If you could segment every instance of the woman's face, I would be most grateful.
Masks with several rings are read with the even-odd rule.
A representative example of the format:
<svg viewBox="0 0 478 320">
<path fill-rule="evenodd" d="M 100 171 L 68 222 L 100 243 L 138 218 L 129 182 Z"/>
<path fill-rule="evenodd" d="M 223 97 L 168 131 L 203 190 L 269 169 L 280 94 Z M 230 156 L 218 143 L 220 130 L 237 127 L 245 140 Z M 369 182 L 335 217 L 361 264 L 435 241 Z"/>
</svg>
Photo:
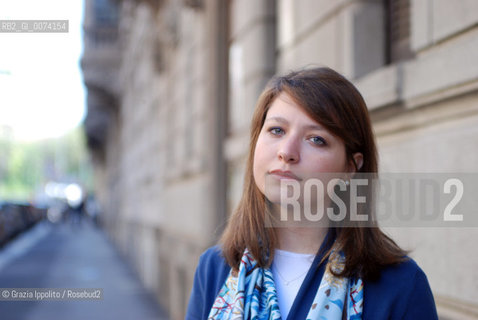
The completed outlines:
<svg viewBox="0 0 478 320">
<path fill-rule="evenodd" d="M 354 171 L 353 163 L 347 163 L 344 143 L 337 137 L 333 135 L 320 124 L 308 116 L 303 109 L 296 104 L 290 96 L 283 92 L 273 101 L 267 113 L 265 121 L 258 138 L 255 149 L 253 168 L 253 174 L 256 185 L 265 196 L 273 203 L 278 203 L 280 194 L 280 186 L 281 180 L 297 180 L 301 185 L 309 178 L 317 178 L 320 173 L 340 173 Z"/>
</svg>

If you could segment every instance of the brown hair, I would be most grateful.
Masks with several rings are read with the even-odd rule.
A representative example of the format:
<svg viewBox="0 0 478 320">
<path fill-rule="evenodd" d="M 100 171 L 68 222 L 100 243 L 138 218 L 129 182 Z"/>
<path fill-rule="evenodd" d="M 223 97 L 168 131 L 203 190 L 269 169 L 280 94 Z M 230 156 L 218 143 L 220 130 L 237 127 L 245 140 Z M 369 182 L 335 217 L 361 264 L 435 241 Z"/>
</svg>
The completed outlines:
<svg viewBox="0 0 478 320">
<path fill-rule="evenodd" d="M 269 214 L 267 200 L 256 185 L 253 176 L 253 163 L 255 147 L 269 108 L 276 97 L 282 92 L 287 93 L 312 118 L 324 126 L 334 135 L 340 138 L 345 145 L 347 160 L 353 161 L 353 154 L 359 152 L 363 154 L 363 165 L 357 169 L 357 173 L 368 173 L 376 177 L 378 169 L 378 157 L 367 107 L 361 95 L 351 82 L 332 69 L 324 67 L 297 71 L 271 79 L 258 100 L 252 121 L 249 151 L 245 176 L 243 195 L 237 208 L 231 217 L 221 239 L 223 254 L 227 262 L 236 271 L 246 246 L 262 268 L 271 264 L 277 243 L 275 229 L 266 227 L 265 219 Z M 338 276 L 359 276 L 366 280 L 376 279 L 384 266 L 399 263 L 405 259 L 406 252 L 399 248 L 395 242 L 381 231 L 375 224 L 367 227 L 358 226 L 343 228 L 334 228 L 336 239 L 333 249 L 344 252 L 346 259 L 345 269 Z M 371 207 L 362 207 L 359 213 L 373 214 Z M 324 260 L 330 255 L 331 249 L 325 255 Z M 371 187 L 368 192 L 373 193 Z"/>
</svg>

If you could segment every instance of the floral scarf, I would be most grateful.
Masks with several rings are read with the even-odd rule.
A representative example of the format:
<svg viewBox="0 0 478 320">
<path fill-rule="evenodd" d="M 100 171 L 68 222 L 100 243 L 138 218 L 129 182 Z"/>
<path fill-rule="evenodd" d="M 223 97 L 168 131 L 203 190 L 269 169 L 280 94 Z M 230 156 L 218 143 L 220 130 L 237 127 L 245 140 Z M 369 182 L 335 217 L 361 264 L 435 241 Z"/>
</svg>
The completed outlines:
<svg viewBox="0 0 478 320">
<path fill-rule="evenodd" d="M 230 319 L 277 320 L 281 318 L 273 276 L 271 270 L 257 267 L 257 263 L 248 250 L 246 249 L 242 257 L 238 274 L 234 275 L 231 271 L 216 299 L 207 318 L 213 320 Z M 347 304 L 346 309 L 347 319 L 362 319 L 363 295 L 363 283 L 361 279 L 352 279 L 334 276 L 331 271 L 339 272 L 344 269 L 345 259 L 343 255 L 332 251 L 317 292 L 307 316 L 306 320 L 325 319 L 342 319 L 344 304 Z"/>
</svg>

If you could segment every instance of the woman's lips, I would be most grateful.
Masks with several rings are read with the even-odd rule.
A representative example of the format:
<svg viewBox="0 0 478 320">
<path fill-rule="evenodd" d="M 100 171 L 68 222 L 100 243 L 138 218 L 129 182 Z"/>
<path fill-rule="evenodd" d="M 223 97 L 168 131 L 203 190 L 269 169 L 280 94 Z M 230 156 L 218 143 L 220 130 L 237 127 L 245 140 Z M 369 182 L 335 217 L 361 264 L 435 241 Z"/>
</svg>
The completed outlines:
<svg viewBox="0 0 478 320">
<path fill-rule="evenodd" d="M 302 180 L 290 171 L 277 170 L 273 170 L 268 173 L 280 179 L 291 179 L 299 181 Z"/>
</svg>

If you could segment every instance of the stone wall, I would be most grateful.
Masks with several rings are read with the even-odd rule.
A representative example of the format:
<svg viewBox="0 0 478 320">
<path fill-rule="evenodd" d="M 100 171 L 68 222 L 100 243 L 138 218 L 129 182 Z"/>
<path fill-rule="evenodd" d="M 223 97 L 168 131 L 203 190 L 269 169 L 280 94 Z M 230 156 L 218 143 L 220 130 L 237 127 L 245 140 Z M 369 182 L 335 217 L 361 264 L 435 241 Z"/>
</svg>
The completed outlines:
<svg viewBox="0 0 478 320">
<path fill-rule="evenodd" d="M 390 1 L 368 0 L 124 0 L 115 3 L 118 11 L 118 40 L 112 46 L 120 57 L 106 61 L 91 59 L 102 55 L 93 48 L 85 48 L 83 67 L 89 92 L 88 109 L 90 128 L 88 132 L 95 161 L 98 194 L 105 210 L 104 223 L 110 235 L 129 258 L 146 286 L 152 291 L 173 319 L 183 319 L 198 257 L 201 252 L 216 241 L 241 194 L 245 158 L 248 146 L 250 120 L 257 97 L 272 74 L 312 65 L 327 65 L 343 73 L 355 83 L 364 96 L 370 110 L 379 147 L 382 172 L 478 172 L 478 146 L 476 142 L 478 123 L 478 65 L 475 61 L 478 50 L 478 2 L 471 0 L 400 0 L 400 19 L 406 16 L 404 45 L 408 54 L 403 56 L 390 54 L 390 13 Z M 413 251 L 412 255 L 427 274 L 438 304 L 441 317 L 445 319 L 478 319 L 478 304 L 471 298 L 478 294 L 478 260 L 472 246 L 478 239 L 475 229 L 396 229 L 388 230 L 399 243 Z M 94 14 L 86 1 L 85 27 Z"/>
</svg>

